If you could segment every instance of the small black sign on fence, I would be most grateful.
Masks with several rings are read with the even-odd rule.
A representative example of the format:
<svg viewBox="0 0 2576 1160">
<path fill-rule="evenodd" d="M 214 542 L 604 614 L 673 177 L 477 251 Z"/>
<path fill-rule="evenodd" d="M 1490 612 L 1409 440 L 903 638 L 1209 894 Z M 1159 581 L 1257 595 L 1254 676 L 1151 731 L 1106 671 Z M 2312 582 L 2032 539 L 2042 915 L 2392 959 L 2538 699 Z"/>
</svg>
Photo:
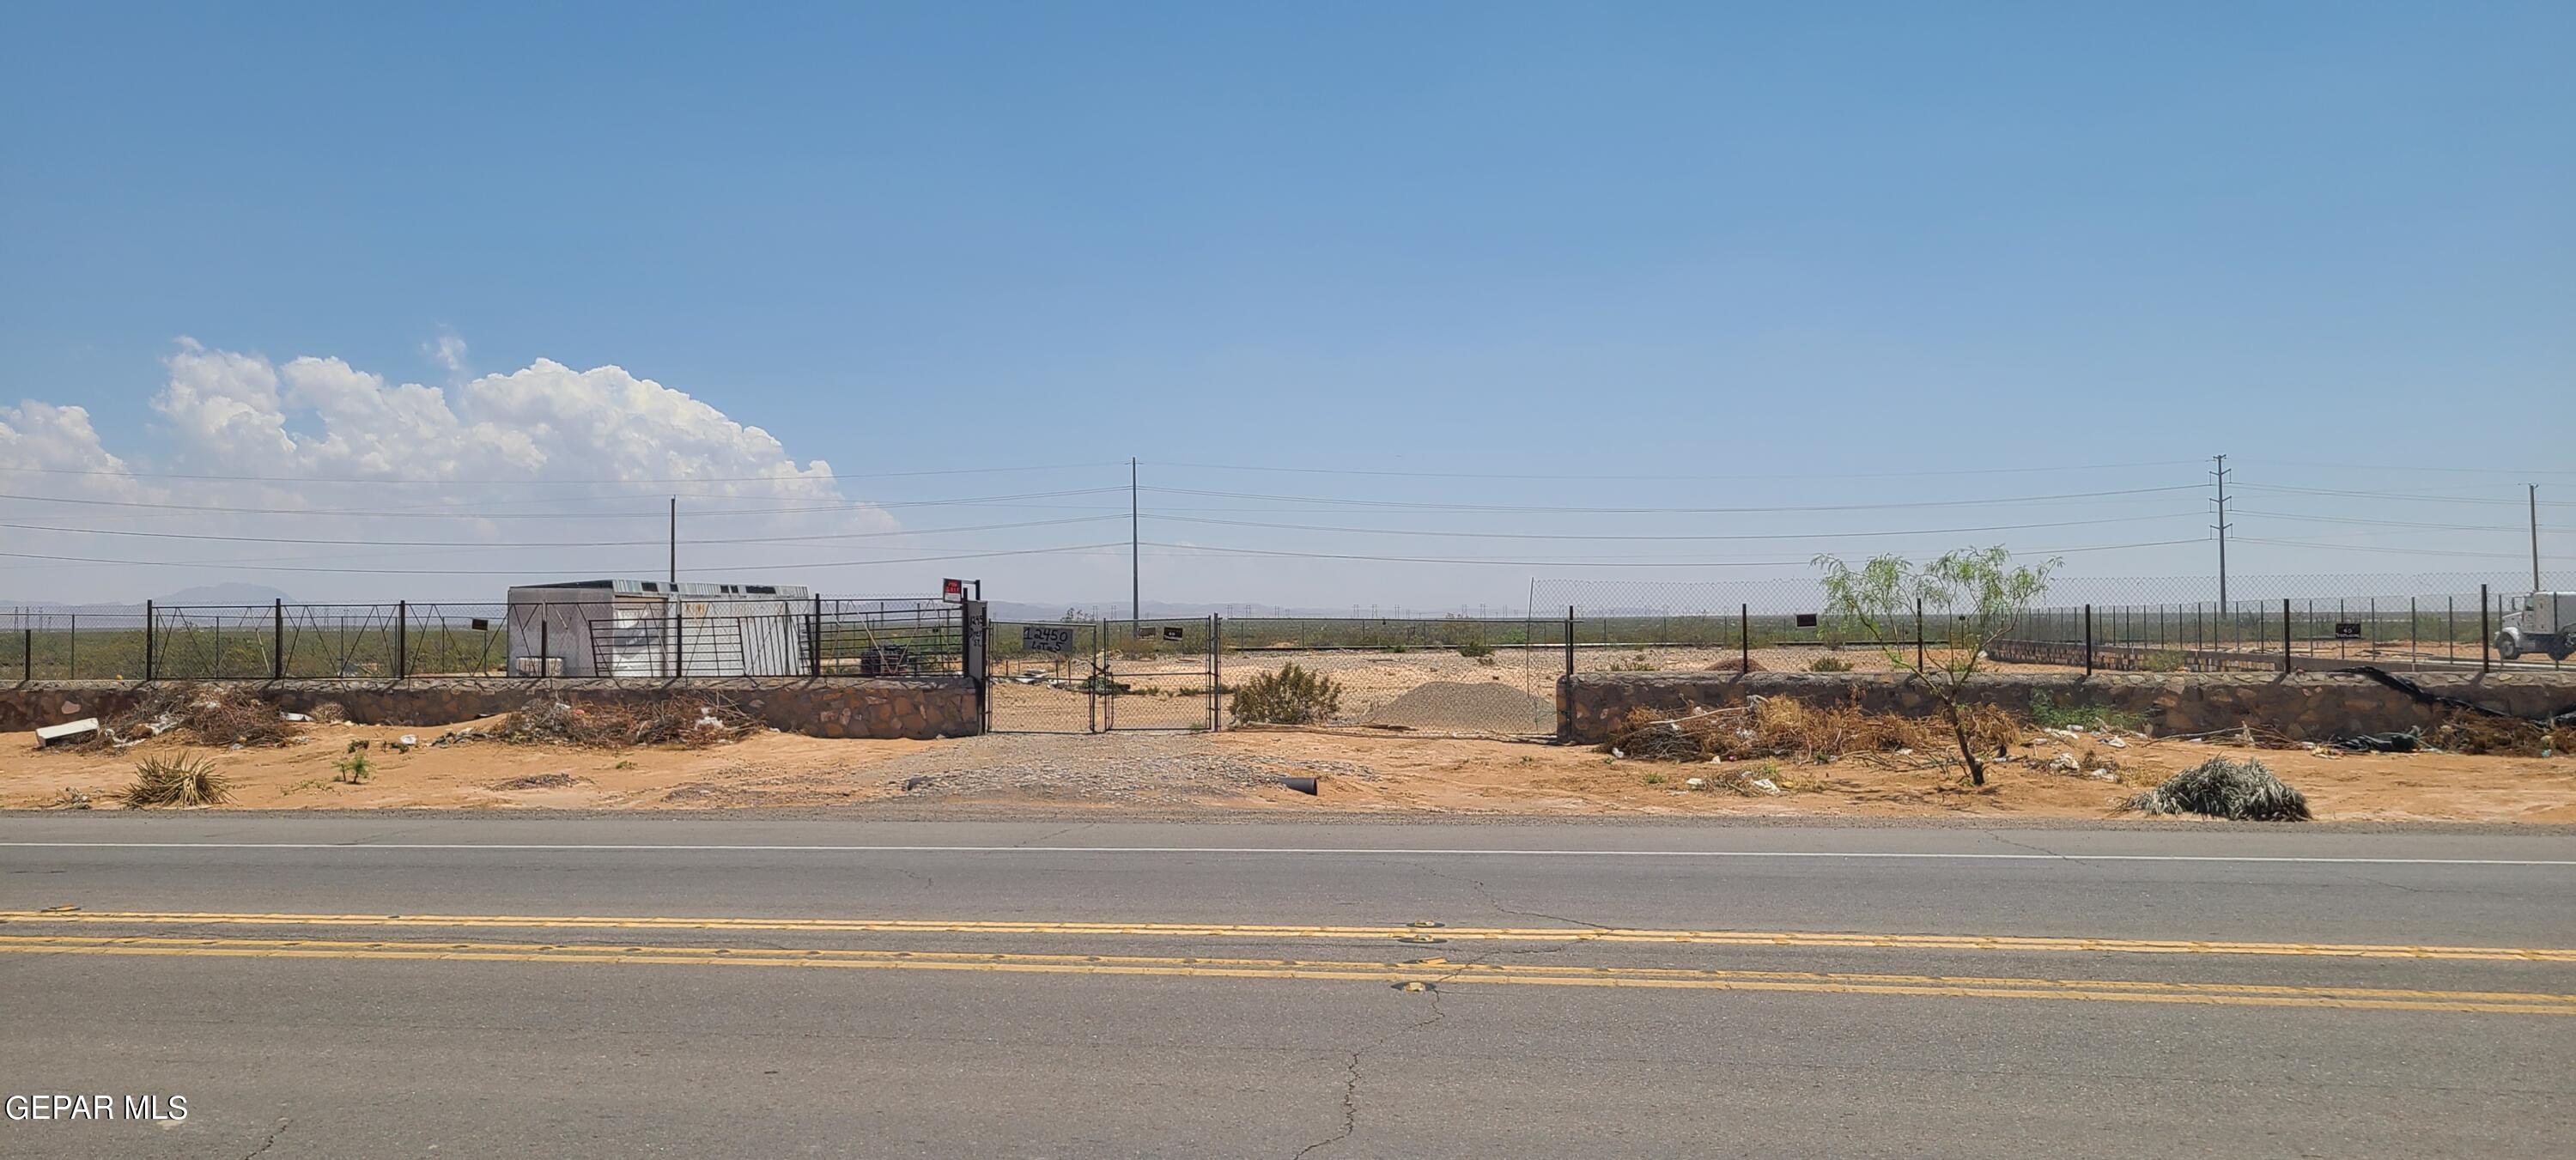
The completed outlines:
<svg viewBox="0 0 2576 1160">
<path fill-rule="evenodd" d="M 1813 628 L 1818 626 L 1819 620 L 1818 614 L 1812 613 L 1800 613 L 1795 615 L 1795 626 L 1801 628 Z"/>
<path fill-rule="evenodd" d="M 488 631 L 490 627 L 489 619 L 484 618 L 472 618 L 469 623 L 472 631 Z"/>
<path fill-rule="evenodd" d="M 1179 626 L 1165 626 L 1162 630 L 1162 640 L 1169 642 L 1181 642 L 1184 638 L 1184 629 Z"/>
<path fill-rule="evenodd" d="M 2363 636 L 2362 625 L 2358 622 L 2337 622 L 2334 627 L 2334 635 L 2340 639 L 2359 639 Z"/>
<path fill-rule="evenodd" d="M 1021 642 L 1024 651 L 1037 652 L 1070 653 L 1073 648 L 1073 629 L 1069 627 L 1030 625 L 1022 627 Z"/>
</svg>

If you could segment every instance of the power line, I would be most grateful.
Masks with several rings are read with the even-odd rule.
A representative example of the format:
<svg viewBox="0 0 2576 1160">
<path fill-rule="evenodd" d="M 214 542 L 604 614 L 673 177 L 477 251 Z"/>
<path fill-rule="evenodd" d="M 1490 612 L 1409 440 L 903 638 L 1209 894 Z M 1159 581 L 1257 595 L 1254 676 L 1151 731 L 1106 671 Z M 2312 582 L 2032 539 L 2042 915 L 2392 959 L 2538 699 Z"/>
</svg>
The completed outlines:
<svg viewBox="0 0 2576 1160">
<path fill-rule="evenodd" d="M 1673 474 L 1584 474 L 1437 472 L 1361 469 L 1258 466 L 1253 465 L 1158 462 L 1157 466 L 1201 470 L 1405 478 L 1585 481 L 1700 481 L 1945 477 L 2029 473 L 2056 473 L 2186 465 L 2197 460 L 2177 460 L 2048 467 L 2025 467 L 1860 473 L 1840 472 L 1795 474 L 1773 473 L 1705 475 Z"/>
<path fill-rule="evenodd" d="M 354 540 L 321 538 L 243 536 L 64 527 L 0 522 L 0 528 L 57 533 L 197 541 L 338 546 L 354 548 L 403 547 L 520 549 L 664 546 L 664 539 L 597 541 Z M 690 544 L 707 545 L 769 544 L 943 534 L 1102 522 L 1115 516 L 1094 516 L 944 528 L 910 529 L 784 536 L 689 539 Z"/>
<path fill-rule="evenodd" d="M 469 480 L 436 478 L 275 476 L 156 472 L 16 466 L 0 466 L 0 470 L 43 474 L 142 479 L 165 479 L 202 481 L 323 484 L 327 485 L 360 484 L 463 486 L 528 486 L 584 484 L 655 485 L 690 483 L 812 483 L 854 479 L 883 479 L 1083 469 L 1116 466 L 1104 463 L 1065 464 L 964 468 L 848 474 L 837 472 L 820 475 L 770 475 L 739 477 L 698 476 L 665 478 L 627 478 L 621 477 L 509 480 Z"/>
<path fill-rule="evenodd" d="M 2341 544 L 2297 541 L 2247 537 L 2239 537 L 2243 542 L 2311 549 L 2468 558 L 2510 559 L 2519 562 L 2525 558 L 2522 554 L 2391 547 L 2356 544 Z"/>
<path fill-rule="evenodd" d="M 2525 529 L 2520 526 L 2467 525 L 2284 513 L 2238 509 L 2241 514 L 2294 521 L 2402 528 L 2483 532 L 2519 532 Z M 2543 525 L 2541 531 L 2554 532 L 2575 530 Z"/>
<path fill-rule="evenodd" d="M 2473 496 L 2451 496 L 2414 493 L 2394 493 L 2301 487 L 2281 485 L 2240 484 L 2241 489 L 2295 494 L 2423 502 L 2524 506 L 2509 499 Z M 2576 507 L 2576 502 L 2540 501 L 2542 507 Z"/>
<path fill-rule="evenodd" d="M 28 553 L 0 552 L 1 558 L 143 567 L 182 567 L 308 573 L 387 575 L 519 576 L 527 574 L 528 568 L 496 569 L 410 569 L 293 567 L 224 561 L 170 561 L 114 559 Z M 1107 554 L 1097 550 L 1124 547 L 1121 543 L 1097 544 L 999 551 L 983 551 L 897 559 L 818 562 L 757 566 L 810 568 L 859 567 L 1047 554 Z M 680 571 L 695 574 L 738 572 L 753 565 L 734 565 L 709 568 L 688 568 Z"/>
<path fill-rule="evenodd" d="M 1996 505 L 2155 494 L 2197 490 L 2197 484 L 2000 498 L 1867 504 L 1754 506 L 1748 507 L 1601 507 L 1546 505 L 1453 504 L 1387 500 L 1367 500 L 1169 488 L 1143 489 L 1162 494 L 1421 510 L 1532 513 L 1629 514 L 1741 514 L 1783 512 L 1860 511 Z"/>
<path fill-rule="evenodd" d="M 1583 557 L 1547 559 L 1476 557 L 1423 557 L 1240 548 L 1144 541 L 1145 545 L 1188 552 L 1271 557 L 1414 563 L 1554 567 L 1572 566 L 1627 567 L 1806 567 L 1812 560 L 1774 561 L 1618 561 Z M 2010 553 L 2016 557 L 2047 556 L 2200 543 L 2201 538 L 2039 550 Z"/>
<path fill-rule="evenodd" d="M 397 509 L 369 510 L 336 510 L 293 508 L 260 508 L 24 495 L 0 493 L 0 499 L 103 507 L 244 514 L 266 514 L 308 516 L 324 514 L 392 518 L 501 519 L 598 519 L 662 517 L 665 509 L 571 514 L 521 513 L 414 512 Z M 769 509 L 735 509 L 703 514 L 728 517 L 748 515 L 989 504 L 1002 505 L 1014 500 L 1101 494 L 1125 490 L 1111 487 L 948 499 L 867 502 L 863 501 Z"/>
<path fill-rule="evenodd" d="M 1765 534 L 1661 534 L 1541 533 L 1449 531 L 1407 528 L 1366 528 L 1214 519 L 1146 514 L 1144 518 L 1176 523 L 1322 532 L 1456 538 L 1551 540 L 1678 541 L 1796 540 L 1964 534 L 2148 521 L 2189 517 L 2193 512 L 2171 512 L 2152 515 L 1973 527 L 1854 532 L 1808 532 Z"/>
</svg>

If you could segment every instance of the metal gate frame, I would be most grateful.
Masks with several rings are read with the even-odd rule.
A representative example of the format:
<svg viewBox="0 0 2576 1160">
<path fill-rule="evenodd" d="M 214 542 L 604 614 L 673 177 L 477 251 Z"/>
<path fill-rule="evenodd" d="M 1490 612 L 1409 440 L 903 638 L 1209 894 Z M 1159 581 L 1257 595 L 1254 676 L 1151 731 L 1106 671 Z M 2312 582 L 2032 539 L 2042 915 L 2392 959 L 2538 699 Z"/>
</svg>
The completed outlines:
<svg viewBox="0 0 2576 1160">
<path fill-rule="evenodd" d="M 1078 672 L 1087 716 L 1079 731 L 1088 734 L 1155 731 L 1217 731 L 1223 728 L 1222 617 L 1212 615 L 1205 618 L 1173 618 L 1079 623 L 1067 626 L 1090 632 L 1087 650 L 1064 654 Z M 1156 696 L 1150 691 L 1121 690 L 1138 677 L 1203 684 L 1204 712 L 1187 714 L 1189 720 L 1159 719 L 1137 724 L 1143 702 Z M 1185 634 L 1204 630 L 1204 646 L 1192 651 L 1158 654 L 1170 662 L 1194 656 L 1195 668 L 1156 667 L 1153 661 L 1132 655 L 1122 658 L 1112 633 L 1160 632 L 1165 628 L 1177 628 Z M 1053 723 L 1015 722 L 1008 707 L 995 711 L 989 675 L 978 688 L 985 708 L 984 726 L 988 732 L 1071 732 L 1070 723 L 1050 728 Z M 990 621 L 978 635 L 986 641 L 985 655 L 989 656 Z M 1128 720 L 1121 722 L 1121 701 L 1129 703 Z M 1031 622 L 1013 622 L 1014 627 Z"/>
</svg>

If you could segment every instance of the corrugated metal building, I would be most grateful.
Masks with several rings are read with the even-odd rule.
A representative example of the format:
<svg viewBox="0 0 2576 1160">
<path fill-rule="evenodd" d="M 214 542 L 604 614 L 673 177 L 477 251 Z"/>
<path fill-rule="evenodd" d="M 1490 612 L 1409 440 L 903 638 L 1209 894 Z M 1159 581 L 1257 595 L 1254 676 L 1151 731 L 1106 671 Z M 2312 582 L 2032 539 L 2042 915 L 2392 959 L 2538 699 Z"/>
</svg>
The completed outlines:
<svg viewBox="0 0 2576 1160">
<path fill-rule="evenodd" d="M 641 677 L 791 675 L 808 672 L 806 618 L 811 612 L 811 593 L 805 586 L 604 579 L 515 586 L 509 590 L 509 671 L 514 675 Z"/>
</svg>

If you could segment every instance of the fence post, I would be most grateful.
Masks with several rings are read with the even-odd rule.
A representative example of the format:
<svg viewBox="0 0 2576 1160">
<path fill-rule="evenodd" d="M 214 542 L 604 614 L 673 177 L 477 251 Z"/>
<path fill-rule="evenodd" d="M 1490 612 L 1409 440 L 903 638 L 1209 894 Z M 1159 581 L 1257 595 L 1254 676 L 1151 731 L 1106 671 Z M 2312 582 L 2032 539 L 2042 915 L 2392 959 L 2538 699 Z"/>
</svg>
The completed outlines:
<svg viewBox="0 0 2576 1160">
<path fill-rule="evenodd" d="M 68 615 L 66 646 L 67 660 L 67 679 L 77 679 L 77 613 Z"/>
<path fill-rule="evenodd" d="M 22 683 L 31 683 L 33 679 L 33 653 L 32 649 L 33 631 L 32 626 L 22 627 Z"/>
<path fill-rule="evenodd" d="M 2093 606 L 2089 603 L 2084 606 L 2084 645 L 2083 658 L 2085 675 L 2089 677 L 2094 671 L 2094 649 Z"/>
<path fill-rule="evenodd" d="M 1926 659 L 1925 654 L 1923 602 L 1919 597 L 1916 602 L 1915 615 L 1915 623 L 1917 642 L 1917 672 L 1923 670 Z"/>
<path fill-rule="evenodd" d="M 407 601 L 398 601 L 395 625 L 395 670 L 394 675 L 397 680 L 407 677 Z"/>
<path fill-rule="evenodd" d="M 539 653 L 532 677 L 541 677 L 549 675 L 550 661 L 550 621 L 545 619 L 541 611 L 539 622 Z"/>
<path fill-rule="evenodd" d="M 272 680 L 281 680 L 284 675 L 284 644 L 282 598 L 274 598 L 273 603 L 272 648 Z"/>
<path fill-rule="evenodd" d="M 812 605 L 809 620 L 808 640 L 810 676 L 818 679 L 822 674 L 821 640 L 822 600 L 818 593 L 811 597 Z"/>
<path fill-rule="evenodd" d="M 144 657 L 143 680 L 148 683 L 154 679 L 156 658 L 155 651 L 156 642 L 155 627 L 155 602 L 147 599 L 145 613 Z"/>
<path fill-rule="evenodd" d="M 1740 655 L 1739 676 L 1750 673 L 1749 643 L 1749 603 L 1740 604 L 1739 615 L 1739 633 Z"/>
<path fill-rule="evenodd" d="M 1210 731 L 1219 731 L 1222 727 L 1221 643 L 1221 614 L 1211 614 L 1209 620 Z"/>
<path fill-rule="evenodd" d="M 2282 604 L 2283 643 L 2284 647 L 2281 673 L 2288 674 L 2293 671 L 2291 648 L 2292 640 L 2292 606 L 2290 598 L 2284 598 Z"/>
<path fill-rule="evenodd" d="M 2489 610 L 2491 602 L 2488 585 L 2480 584 L 2480 616 L 2479 620 L 2480 650 L 2480 671 L 2483 675 L 2491 670 L 2490 662 L 2491 650 Z"/>
</svg>

